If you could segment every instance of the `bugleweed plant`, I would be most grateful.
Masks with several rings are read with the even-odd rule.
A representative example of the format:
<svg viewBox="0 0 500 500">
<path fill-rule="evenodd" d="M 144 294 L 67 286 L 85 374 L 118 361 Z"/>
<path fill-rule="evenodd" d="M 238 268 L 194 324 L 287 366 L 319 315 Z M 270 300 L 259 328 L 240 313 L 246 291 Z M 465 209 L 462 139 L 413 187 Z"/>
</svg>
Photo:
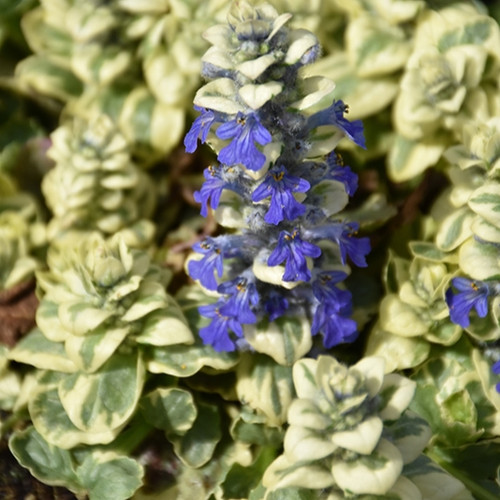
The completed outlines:
<svg viewBox="0 0 500 500">
<path fill-rule="evenodd" d="M 50 498 L 62 493 L 83 500 L 488 500 L 500 498 L 500 218 L 500 27 L 480 1 L 322 0 L 113 0 L 9 2 L 0 18 L 0 112 L 0 432 L 5 468 L 1 468 L 0 496 Z"/>
</svg>

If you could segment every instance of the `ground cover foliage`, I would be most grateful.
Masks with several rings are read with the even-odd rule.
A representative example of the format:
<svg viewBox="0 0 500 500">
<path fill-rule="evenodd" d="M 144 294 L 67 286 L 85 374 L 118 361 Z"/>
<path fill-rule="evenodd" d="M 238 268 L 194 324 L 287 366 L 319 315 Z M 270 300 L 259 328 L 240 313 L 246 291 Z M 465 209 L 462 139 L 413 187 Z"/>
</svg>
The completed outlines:
<svg viewBox="0 0 500 500">
<path fill-rule="evenodd" d="M 4 0 L 0 2 L 0 410 L 1 497 L 163 500 L 338 500 L 492 500 L 500 497 L 500 8 L 493 2 L 438 0 L 255 0 L 89 0 Z"/>
</svg>

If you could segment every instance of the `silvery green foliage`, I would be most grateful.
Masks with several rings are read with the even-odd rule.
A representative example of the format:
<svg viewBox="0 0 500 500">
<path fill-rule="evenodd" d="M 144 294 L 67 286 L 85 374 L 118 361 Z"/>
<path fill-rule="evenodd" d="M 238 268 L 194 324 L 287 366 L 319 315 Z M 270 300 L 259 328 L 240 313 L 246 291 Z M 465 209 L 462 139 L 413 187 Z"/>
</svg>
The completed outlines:
<svg viewBox="0 0 500 500">
<path fill-rule="evenodd" d="M 379 319 L 368 339 L 366 354 L 385 357 L 388 371 L 412 368 L 411 377 L 418 384 L 412 408 L 428 421 L 433 431 L 432 445 L 434 450 L 463 446 L 471 455 L 490 439 L 500 435 L 500 395 L 497 391 L 500 327 L 498 321 L 498 260 L 497 195 L 500 129 L 498 118 L 484 121 L 468 123 L 464 128 L 462 144 L 451 147 L 444 154 L 449 164 L 447 172 L 451 184 L 436 201 L 427 220 L 424 240 L 410 242 L 411 260 L 391 255 L 384 275 L 387 293 L 381 302 Z"/>
<path fill-rule="evenodd" d="M 0 182 L 7 192 L 0 194 L 0 290 L 6 290 L 28 279 L 33 278 L 34 272 L 40 265 L 39 261 L 34 255 L 35 251 L 45 243 L 45 231 L 38 214 L 38 209 L 33 199 L 25 193 L 17 193 L 6 186 L 8 179 L 0 178 Z"/>
<path fill-rule="evenodd" d="M 36 273 L 41 301 L 37 313 L 37 326 L 6 355 L 9 360 L 30 365 L 36 369 L 22 381 L 14 407 L 18 419 L 27 409 L 31 426 L 12 435 L 9 446 L 16 459 L 36 477 L 47 484 L 63 485 L 75 493 L 99 500 L 127 499 L 143 484 L 144 469 L 138 460 L 130 454 L 153 430 L 164 434 L 180 479 L 175 482 L 175 492 L 183 476 L 194 477 L 212 469 L 217 478 L 207 491 L 207 498 L 216 489 L 235 460 L 248 462 L 248 445 L 229 444 L 216 452 L 216 448 L 222 436 L 219 404 L 177 385 L 179 379 L 190 377 L 206 367 L 223 371 L 233 367 L 237 360 L 229 355 L 215 355 L 196 342 L 185 316 L 192 316 L 189 295 L 183 299 L 184 309 L 165 290 L 170 278 L 168 272 L 152 262 L 148 252 L 129 247 L 120 233 L 107 240 L 97 233 L 69 233 L 51 243 L 47 258 L 48 270 Z M 116 488 L 109 490 L 109 480 L 117 484 Z"/>
<path fill-rule="evenodd" d="M 384 375 L 384 360 L 376 357 L 366 357 L 349 368 L 339 363 L 333 357 L 321 356 L 316 359 L 306 359 L 296 362 L 293 368 L 293 380 L 297 394 L 288 411 L 288 425 L 284 440 L 284 452 L 267 468 L 262 484 L 269 490 L 265 498 L 273 498 L 272 491 L 287 488 L 290 493 L 295 489 L 320 490 L 328 499 L 355 498 L 391 498 L 404 500 L 428 498 L 418 481 L 414 482 L 407 470 L 418 469 L 417 459 L 425 459 L 421 454 L 431 435 L 430 430 L 422 419 L 406 411 L 417 384 L 397 374 Z M 444 489 L 442 498 L 472 498 L 458 481 L 441 472 L 443 484 L 449 481 L 456 482 L 452 497 Z"/>
<path fill-rule="evenodd" d="M 137 244 L 148 244 L 154 235 L 154 225 L 148 219 L 152 216 L 156 202 L 156 193 L 151 179 L 131 159 L 129 147 L 125 138 L 105 114 L 86 119 L 75 117 L 66 121 L 50 135 L 52 143 L 46 154 L 55 162 L 54 167 L 43 177 L 42 188 L 46 202 L 54 216 L 48 224 L 48 236 L 51 240 L 71 230 L 98 231 L 105 235 L 112 235 L 119 231 L 126 230 L 137 233 Z"/>
<path fill-rule="evenodd" d="M 34 54 L 21 61 L 16 70 L 17 81 L 24 87 L 69 104 L 72 113 L 86 113 L 90 107 L 97 113 L 108 113 L 117 124 L 135 153 L 147 164 L 172 150 L 180 140 L 185 127 L 185 115 L 199 81 L 200 57 L 207 45 L 199 35 L 228 8 L 227 2 L 218 0 L 205 1 L 166 1 L 118 0 L 104 3 L 96 0 L 85 2 L 43 0 L 39 6 L 27 12 L 22 20 L 23 33 Z"/>
<path fill-rule="evenodd" d="M 37 328 L 20 342 L 10 354 L 11 359 L 33 365 L 40 370 L 37 393 L 29 402 L 31 417 L 38 431 L 51 443 L 62 448 L 69 448 L 81 443 L 93 444 L 109 442 L 118 434 L 134 412 L 145 378 L 145 366 L 141 346 L 162 346 L 189 343 L 194 339 L 178 306 L 164 290 L 169 276 L 158 267 L 152 264 L 146 252 L 129 249 L 120 237 L 106 243 L 98 234 L 92 234 L 84 241 L 65 242 L 50 248 L 48 255 L 49 270 L 37 273 L 37 281 L 42 297 L 37 313 Z M 124 384 L 120 396 L 111 390 L 95 393 L 100 384 Z M 58 424 L 53 419 L 54 404 L 62 411 Z M 52 397 L 55 390 L 59 397 L 47 406 L 47 398 Z"/>
<path fill-rule="evenodd" d="M 351 103 L 352 117 L 364 119 L 367 133 L 368 157 L 385 156 L 389 177 L 398 182 L 410 180 L 437 162 L 446 148 L 460 139 L 462 126 L 469 119 L 485 119 L 499 114 L 499 86 L 497 77 L 500 60 L 500 32 L 497 21 L 487 15 L 486 9 L 480 2 L 441 2 L 368 0 L 361 2 L 335 2 L 336 7 L 346 15 L 346 29 L 336 39 L 343 37 L 343 46 L 333 47 L 331 53 L 310 68 L 308 74 L 323 74 L 335 80 L 340 88 L 339 97 Z M 326 39 L 319 30 L 319 40 Z"/>
</svg>

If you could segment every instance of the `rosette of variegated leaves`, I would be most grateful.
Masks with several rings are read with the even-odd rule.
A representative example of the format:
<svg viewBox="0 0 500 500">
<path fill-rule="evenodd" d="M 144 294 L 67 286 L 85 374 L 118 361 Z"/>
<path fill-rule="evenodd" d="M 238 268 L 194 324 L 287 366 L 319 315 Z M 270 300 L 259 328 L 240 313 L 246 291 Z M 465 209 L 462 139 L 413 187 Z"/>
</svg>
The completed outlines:
<svg viewBox="0 0 500 500">
<path fill-rule="evenodd" d="M 471 455 L 480 449 L 484 440 L 500 434 L 500 396 L 495 389 L 498 377 L 492 372 L 492 365 L 500 359 L 497 345 L 499 337 L 497 281 L 500 270 L 498 266 L 499 255 L 497 234 L 498 217 L 496 211 L 500 178 L 497 173 L 500 155 L 500 123 L 497 117 L 483 122 L 471 123 L 464 127 L 463 142 L 448 149 L 444 154 L 449 163 L 447 171 L 451 184 L 437 200 L 424 224 L 425 240 L 409 242 L 412 258 L 401 258 L 391 254 L 384 275 L 387 293 L 381 302 L 379 318 L 368 339 L 365 354 L 385 357 L 387 371 L 412 369 L 411 378 L 418 383 L 412 408 L 429 421 L 434 433 L 433 444 L 439 447 L 466 445 Z"/>
<path fill-rule="evenodd" d="M 193 342 L 193 337 L 179 306 L 165 291 L 170 276 L 167 272 L 153 263 L 146 252 L 129 248 L 120 236 L 107 241 L 97 233 L 91 233 L 86 239 L 68 239 L 51 245 L 47 257 L 48 271 L 37 271 L 37 283 L 40 291 L 41 299 L 37 314 L 37 327 L 13 349 L 10 358 L 39 368 L 38 387 L 29 404 L 31 416 L 37 430 L 51 443 L 67 449 L 80 443 L 96 444 L 111 441 L 126 423 L 135 409 L 145 378 L 144 346 L 166 346 Z M 119 396 L 114 390 L 94 392 L 100 384 L 122 387 Z M 56 423 L 51 416 L 54 408 L 55 404 L 61 411 L 61 419 Z M 47 398 L 53 398 L 55 393 L 59 395 L 49 406 Z M 89 411 L 92 406 L 100 411 Z"/>
<path fill-rule="evenodd" d="M 16 70 L 17 82 L 24 87 L 68 104 L 72 113 L 85 113 L 90 107 L 97 112 L 111 115 L 137 155 L 146 164 L 171 151 L 178 143 L 184 131 L 186 110 L 190 109 L 192 96 L 199 83 L 200 57 L 207 45 L 200 35 L 227 7 L 227 3 L 216 0 L 201 2 L 191 0 L 186 2 L 170 1 L 115 0 L 111 2 L 90 1 L 82 2 L 43 0 L 40 5 L 26 13 L 22 20 L 23 33 L 34 54 L 19 63 Z"/>
<path fill-rule="evenodd" d="M 153 429 L 162 430 L 173 448 L 171 460 L 175 461 L 179 470 L 197 470 L 210 461 L 221 435 L 218 404 L 195 397 L 195 392 L 177 386 L 174 376 L 189 377 L 205 366 L 224 369 L 235 363 L 230 356 L 207 356 L 202 347 L 192 344 L 195 340 L 181 307 L 166 291 L 170 273 L 152 262 L 147 252 L 129 248 L 119 235 L 105 241 L 97 232 L 83 240 L 66 238 L 52 243 L 47 256 L 48 270 L 36 273 L 41 300 L 37 313 L 37 326 L 8 353 L 7 358 L 37 368 L 22 386 L 16 405 L 20 410 L 27 406 L 32 426 L 15 432 L 10 441 L 10 447 L 17 460 L 38 478 L 49 484 L 60 484 L 77 493 L 100 499 L 128 499 L 143 482 L 143 466 L 130 455 Z M 227 447 L 222 454 L 230 464 L 234 447 Z M 121 485 L 112 491 L 106 491 L 108 481 L 114 479 Z M 191 345 L 194 352 L 190 355 L 175 349 Z"/>
<path fill-rule="evenodd" d="M 329 77 L 337 83 L 340 98 L 350 103 L 350 117 L 364 120 L 368 147 L 366 152 L 355 151 L 357 155 L 364 155 L 367 159 L 385 155 L 389 177 L 398 182 L 410 180 L 437 162 L 446 148 L 460 139 L 462 125 L 470 119 L 484 119 L 498 115 L 500 94 L 498 78 L 500 59 L 500 30 L 497 22 L 489 16 L 486 7 L 479 2 L 436 2 L 431 5 L 424 1 L 370 0 L 366 2 L 334 2 L 338 10 L 346 14 L 345 29 L 335 31 L 339 36 L 330 38 L 343 40 L 343 46 L 338 47 L 307 69 L 308 74 L 321 74 Z M 317 34 L 322 41 L 327 38 L 321 31 Z"/>
<path fill-rule="evenodd" d="M 407 410 L 415 390 L 415 383 L 398 374 L 385 375 L 384 360 L 378 357 L 367 357 L 350 367 L 344 366 L 331 356 L 320 356 L 316 359 L 302 359 L 293 365 L 293 381 L 297 395 L 290 406 L 287 419 L 289 425 L 285 433 L 283 453 L 270 464 L 263 477 L 262 484 L 267 490 L 262 498 L 270 499 L 316 492 L 311 498 L 345 499 L 379 499 L 422 500 L 434 498 L 434 490 L 438 488 L 442 499 L 473 499 L 461 483 L 427 458 L 422 452 L 432 434 L 424 420 Z"/>
<path fill-rule="evenodd" d="M 424 241 L 410 241 L 411 260 L 391 255 L 386 268 L 385 275 L 387 294 L 382 301 L 379 321 L 369 340 L 369 352 L 384 351 L 393 339 L 394 352 L 387 356 L 391 370 L 417 366 L 428 357 L 431 344 L 452 345 L 460 339 L 464 327 L 473 340 L 480 342 L 496 341 L 500 336 L 497 317 L 498 311 L 498 299 L 492 292 L 490 312 L 484 319 L 472 313 L 467 324 L 451 322 L 445 294 L 453 277 L 460 276 L 478 280 L 494 279 L 500 272 L 497 262 L 498 227 L 499 221 L 496 211 L 499 186 L 498 166 L 500 155 L 500 122 L 496 117 L 483 122 L 472 122 L 464 127 L 463 143 L 449 148 L 444 154 L 449 164 L 447 172 L 451 184 L 436 201 L 425 223 L 427 235 Z"/>
<path fill-rule="evenodd" d="M 463 125 L 470 121 L 483 120 L 497 116 L 500 111 L 500 29 L 497 22 L 478 4 L 458 3 L 438 10 L 426 10 L 420 18 L 415 33 L 415 43 L 400 84 L 400 90 L 394 105 L 394 124 L 398 135 L 391 151 L 390 171 L 395 180 L 408 180 L 436 163 L 446 148 L 461 140 Z M 406 166 L 398 156 L 406 157 Z"/>
<path fill-rule="evenodd" d="M 137 246 L 147 246 L 154 236 L 155 226 L 149 219 L 153 214 L 156 203 L 156 191 L 150 176 L 136 165 L 132 159 L 127 141 L 107 115 L 97 115 L 86 119 L 79 117 L 70 117 L 51 134 L 51 145 L 46 155 L 54 161 L 54 165 L 44 177 L 42 183 L 42 190 L 47 204 L 54 216 L 48 223 L 48 236 L 51 241 L 71 230 L 90 231 L 99 231 L 104 235 L 112 235 L 120 231 L 128 233 L 128 243 Z"/>
</svg>

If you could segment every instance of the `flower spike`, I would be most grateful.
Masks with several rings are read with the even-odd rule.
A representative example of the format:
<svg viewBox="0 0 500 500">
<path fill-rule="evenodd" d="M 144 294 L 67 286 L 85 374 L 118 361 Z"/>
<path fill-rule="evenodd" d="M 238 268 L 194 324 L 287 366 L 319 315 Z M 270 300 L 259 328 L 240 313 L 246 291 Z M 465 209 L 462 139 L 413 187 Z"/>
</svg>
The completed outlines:
<svg viewBox="0 0 500 500">
<path fill-rule="evenodd" d="M 351 319 L 352 297 L 341 283 L 348 275 L 347 258 L 358 266 L 366 266 L 366 256 L 370 249 L 369 238 L 357 238 L 358 223 L 345 221 L 340 212 L 357 188 L 357 177 L 334 150 L 324 151 L 324 157 L 318 157 L 316 141 L 320 140 L 314 128 L 329 124 L 330 144 L 335 144 L 340 132 L 362 147 L 366 147 L 361 121 L 349 122 L 344 116 L 347 106 L 339 99 L 324 110 L 313 113 L 307 107 L 324 99 L 324 89 L 334 89 L 333 83 L 323 78 L 311 91 L 298 69 L 314 60 L 320 52 L 318 40 L 309 32 L 288 27 L 289 14 L 280 15 L 268 4 L 256 6 L 242 0 L 233 4 L 226 25 L 216 26 L 206 32 L 205 37 L 212 45 L 203 58 L 204 75 L 209 82 L 196 93 L 195 107 L 201 112 L 185 138 L 186 151 L 191 152 L 196 149 L 198 139 L 205 142 L 215 123 L 215 139 L 209 143 L 214 148 L 219 163 L 204 170 L 204 184 L 193 196 L 201 205 L 201 214 L 206 217 L 210 206 L 218 223 L 233 230 L 222 237 L 208 238 L 193 247 L 203 257 L 190 260 L 187 267 L 190 276 L 219 297 L 215 304 L 199 307 L 200 313 L 211 321 L 199 333 L 204 342 L 217 350 L 233 350 L 248 347 L 277 357 L 258 336 L 277 321 L 285 329 L 287 322 L 299 322 L 306 338 L 301 346 L 310 346 L 312 335 L 321 334 L 325 348 L 355 340 L 357 333 L 356 322 Z M 323 252 L 323 244 L 336 247 L 336 251 Z"/>
</svg>

